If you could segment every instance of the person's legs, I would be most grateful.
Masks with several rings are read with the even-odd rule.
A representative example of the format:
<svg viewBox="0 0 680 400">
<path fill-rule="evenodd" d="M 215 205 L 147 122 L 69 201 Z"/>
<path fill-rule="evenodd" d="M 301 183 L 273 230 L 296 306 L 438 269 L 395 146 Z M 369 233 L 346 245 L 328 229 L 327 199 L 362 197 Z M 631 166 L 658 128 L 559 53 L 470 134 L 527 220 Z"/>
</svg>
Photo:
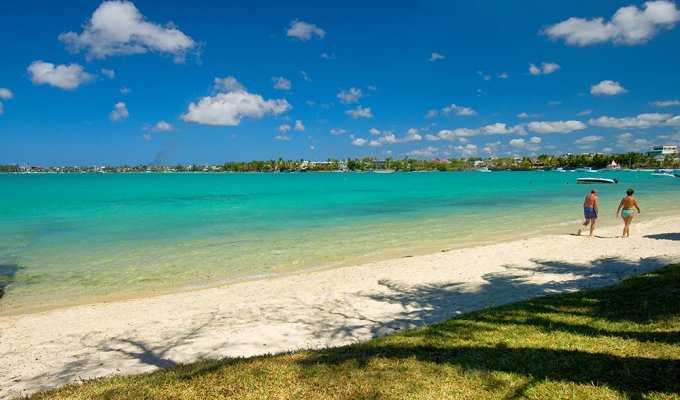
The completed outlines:
<svg viewBox="0 0 680 400">
<path fill-rule="evenodd" d="M 591 221 L 590 219 L 586 219 L 585 221 L 579 229 L 577 233 L 577 235 L 581 235 L 583 229 L 584 229 L 588 226 Z"/>
<path fill-rule="evenodd" d="M 590 226 L 590 231 L 589 236 L 593 236 L 596 220 L 592 218 Z"/>
<path fill-rule="evenodd" d="M 624 226 L 623 233 L 622 237 L 625 238 L 625 237 L 629 237 L 630 233 L 629 231 L 631 223 L 633 219 L 633 214 L 631 214 L 625 217 L 622 217 L 624 221 Z"/>
</svg>

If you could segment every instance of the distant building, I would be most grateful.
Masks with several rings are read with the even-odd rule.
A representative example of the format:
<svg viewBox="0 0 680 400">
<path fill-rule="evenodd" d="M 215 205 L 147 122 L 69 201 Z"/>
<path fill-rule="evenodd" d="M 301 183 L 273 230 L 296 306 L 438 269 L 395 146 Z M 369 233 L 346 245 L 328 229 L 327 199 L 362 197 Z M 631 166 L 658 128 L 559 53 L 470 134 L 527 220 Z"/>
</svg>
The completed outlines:
<svg viewBox="0 0 680 400">
<path fill-rule="evenodd" d="M 646 153 L 649 155 L 662 162 L 667 155 L 674 156 L 674 158 L 677 154 L 677 145 L 662 145 L 660 146 L 654 146 L 650 147 L 650 150 Z"/>
</svg>

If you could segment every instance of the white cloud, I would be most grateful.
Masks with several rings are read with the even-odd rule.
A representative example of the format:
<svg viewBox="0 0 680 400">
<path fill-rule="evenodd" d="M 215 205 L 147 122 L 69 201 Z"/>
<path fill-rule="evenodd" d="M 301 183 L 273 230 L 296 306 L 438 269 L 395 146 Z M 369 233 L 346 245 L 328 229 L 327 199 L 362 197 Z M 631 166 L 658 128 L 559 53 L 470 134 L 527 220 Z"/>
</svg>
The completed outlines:
<svg viewBox="0 0 680 400">
<path fill-rule="evenodd" d="M 666 121 L 665 124 L 665 125 L 672 126 L 680 126 L 680 116 L 674 116 Z"/>
<path fill-rule="evenodd" d="M 145 53 L 149 51 L 159 53 L 173 55 L 175 62 L 183 62 L 187 53 L 196 48 L 197 44 L 194 40 L 175 27 L 171 23 L 164 26 L 149 22 L 145 18 L 131 1 L 105 1 L 96 9 L 91 18 L 85 25 L 82 33 L 69 32 L 59 35 L 59 39 L 68 46 L 71 51 L 78 52 L 82 50 L 86 50 L 88 59 L 103 59 L 109 56 L 115 56 Z"/>
<path fill-rule="evenodd" d="M 540 68 L 532 63 L 529 64 L 529 73 L 534 76 L 550 74 L 560 69 L 560 65 L 555 63 L 549 62 L 541 62 Z"/>
<path fill-rule="evenodd" d="M 352 142 L 350 143 L 356 146 L 363 146 L 367 144 L 369 142 L 365 139 L 361 138 L 353 138 Z"/>
<path fill-rule="evenodd" d="M 333 135 L 339 135 L 347 133 L 348 132 L 344 129 L 331 129 L 330 132 Z"/>
<path fill-rule="evenodd" d="M 13 98 L 13 94 L 9 89 L 5 88 L 0 88 L 0 99 L 7 100 L 8 100 Z"/>
<path fill-rule="evenodd" d="M 294 129 L 297 131 L 305 131 L 305 127 L 302 121 L 300 120 L 296 120 L 295 123 Z"/>
<path fill-rule="evenodd" d="M 362 118 L 372 118 L 373 116 L 370 107 L 364 108 L 360 106 L 357 106 L 356 108 L 349 110 L 348 109 L 345 113 L 355 119 Z"/>
<path fill-rule="evenodd" d="M 504 80 L 509 78 L 509 76 L 507 72 L 503 72 L 498 75 L 499 80 L 500 79 L 504 79 Z"/>
<path fill-rule="evenodd" d="M 589 120 L 588 123 L 593 126 L 623 129 L 628 129 L 632 128 L 637 129 L 644 129 L 665 124 L 671 125 L 674 118 L 671 114 L 648 113 L 646 114 L 641 114 L 635 117 L 616 118 L 605 116 Z"/>
<path fill-rule="evenodd" d="M 513 139 L 508 142 L 509 145 L 518 149 L 524 149 L 533 152 L 535 152 L 541 149 L 540 143 L 543 141 L 540 137 L 533 137 L 528 140 L 522 139 L 524 138 Z"/>
<path fill-rule="evenodd" d="M 478 151 L 478 147 L 476 145 L 472 144 L 468 144 L 464 146 L 459 145 L 454 148 L 454 149 L 460 153 L 463 157 L 471 157 L 476 155 Z"/>
<path fill-rule="evenodd" d="M 414 150 L 405 154 L 405 156 L 413 158 L 431 158 L 435 157 L 438 153 L 440 149 L 430 146 L 426 148 Z"/>
<path fill-rule="evenodd" d="M 438 110 L 434 109 L 432 109 L 428 111 L 426 115 L 426 118 L 430 118 L 434 117 L 438 115 Z"/>
<path fill-rule="evenodd" d="M 343 104 L 349 104 L 353 103 L 358 102 L 363 95 L 361 89 L 356 88 L 352 87 L 348 91 L 342 90 L 337 94 L 337 96 Z"/>
<path fill-rule="evenodd" d="M 452 130 L 440 130 L 437 135 L 442 139 L 451 141 L 455 140 L 460 137 L 474 136 L 479 134 L 480 131 L 476 129 L 460 128 Z"/>
<path fill-rule="evenodd" d="M 656 101 L 651 104 L 657 107 L 662 107 L 679 106 L 680 104 L 680 100 L 669 100 L 665 101 Z"/>
<path fill-rule="evenodd" d="M 520 112 L 522 113 L 518 113 L 517 116 L 519 118 L 529 118 L 529 115 L 525 112 Z"/>
<path fill-rule="evenodd" d="M 115 72 L 114 70 L 106 69 L 103 68 L 99 71 L 101 71 L 101 73 L 105 75 L 111 79 L 114 79 L 115 77 Z"/>
<path fill-rule="evenodd" d="M 567 121 L 557 121 L 547 122 L 543 121 L 539 122 L 530 122 L 526 124 L 527 129 L 532 132 L 545 134 L 554 133 L 568 133 L 579 130 L 585 129 L 586 125 L 580 121 L 571 120 Z"/>
<path fill-rule="evenodd" d="M 375 128 L 371 128 L 369 131 L 370 134 L 375 136 L 380 135 L 380 131 L 379 130 Z"/>
<path fill-rule="evenodd" d="M 274 84 L 274 88 L 280 90 L 289 91 L 292 87 L 291 81 L 283 77 L 272 77 L 271 79 Z"/>
<path fill-rule="evenodd" d="M 224 78 L 220 78 L 218 77 L 214 78 L 214 86 L 216 91 L 223 92 L 242 91 L 246 91 L 245 87 L 232 76 Z"/>
<path fill-rule="evenodd" d="M 115 104 L 114 108 L 115 109 L 110 112 L 109 116 L 111 120 L 112 121 L 117 122 L 115 121 L 120 121 L 126 119 L 129 115 L 129 113 L 124 102 L 120 102 Z"/>
<path fill-rule="evenodd" d="M 584 46 L 611 41 L 617 44 L 633 45 L 645 43 L 655 36 L 661 29 L 671 29 L 676 22 L 680 20 L 680 12 L 676 7 L 674 2 L 663 0 L 649 1 L 644 3 L 644 10 L 638 9 L 635 5 L 619 8 L 610 21 L 606 21 L 601 17 L 590 19 L 572 17 L 567 20 L 548 27 L 541 32 L 555 40 L 564 39 L 566 43 L 579 46 Z"/>
<path fill-rule="evenodd" d="M 417 129 L 412 128 L 407 131 L 405 138 L 402 140 L 405 142 L 414 141 L 418 141 L 422 140 L 422 136 L 420 134 Z"/>
<path fill-rule="evenodd" d="M 286 33 L 288 37 L 293 37 L 298 39 L 304 41 L 310 40 L 313 36 L 323 39 L 326 33 L 323 29 L 320 28 L 315 25 L 296 20 L 290 22 L 290 28 L 287 29 Z"/>
<path fill-rule="evenodd" d="M 215 78 L 215 89 L 225 91 L 212 96 L 203 97 L 198 104 L 192 102 L 188 107 L 188 112 L 180 117 L 185 121 L 206 125 L 229 126 L 238 126 L 244 117 L 261 118 L 268 114 L 279 115 L 291 109 L 291 105 L 284 99 L 266 100 L 260 95 L 247 92 L 243 86 L 233 77 Z"/>
<path fill-rule="evenodd" d="M 284 141 L 289 141 L 293 138 L 290 136 L 282 135 L 278 135 L 274 137 L 276 138 L 274 139 Z"/>
<path fill-rule="evenodd" d="M 310 82 L 312 81 L 308 74 L 304 71 L 300 71 L 300 73 L 302 77 L 305 81 Z"/>
<path fill-rule="evenodd" d="M 586 109 L 586 110 L 581 111 L 577 113 L 577 116 L 584 116 L 592 114 L 594 112 L 590 109 Z"/>
<path fill-rule="evenodd" d="M 430 134 L 426 134 L 425 137 L 426 140 L 431 141 L 440 141 L 441 139 L 441 137 L 434 135 Z"/>
<path fill-rule="evenodd" d="M 497 123 L 493 124 L 487 125 L 481 128 L 481 132 L 488 134 L 506 134 L 517 133 L 517 127 L 509 128 L 503 123 Z"/>
<path fill-rule="evenodd" d="M 433 52 L 430 57 L 429 61 L 433 62 L 438 60 L 442 60 L 446 58 L 443 55 Z"/>
<path fill-rule="evenodd" d="M 286 124 L 281 124 L 277 129 L 277 131 L 281 133 L 285 133 L 291 130 L 291 126 Z"/>
<path fill-rule="evenodd" d="M 604 139 L 604 137 L 602 136 L 590 135 L 591 136 L 586 136 L 580 139 L 575 140 L 574 142 L 575 144 L 584 145 L 591 145 Z"/>
<path fill-rule="evenodd" d="M 158 132 L 168 132 L 173 130 L 174 129 L 172 125 L 165 121 L 160 120 L 162 121 L 157 122 L 152 129 L 153 131 Z"/>
<path fill-rule="evenodd" d="M 142 135 L 142 139 L 146 141 L 151 141 L 152 139 L 152 135 L 147 133 Z"/>
<path fill-rule="evenodd" d="M 126 87 L 124 87 L 120 89 L 120 93 L 126 95 L 124 94 L 129 94 L 131 91 L 132 90 Z"/>
<path fill-rule="evenodd" d="M 335 54 L 329 53 L 322 53 L 320 56 L 320 58 L 328 60 L 334 60 L 336 58 Z"/>
<path fill-rule="evenodd" d="M 92 75 L 85 72 L 82 66 L 77 64 L 61 65 L 56 65 L 38 60 L 31 63 L 27 69 L 29 73 L 32 82 L 39 85 L 46 84 L 65 90 L 72 90 L 93 79 Z"/>
<path fill-rule="evenodd" d="M 609 80 L 604 80 L 599 83 L 595 85 L 591 86 L 590 91 L 591 94 L 596 96 L 601 95 L 607 95 L 611 96 L 620 94 L 628 92 L 620 84 L 620 83 Z"/>
<path fill-rule="evenodd" d="M 680 130 L 673 133 L 669 134 L 667 134 L 659 135 L 658 138 L 667 140 L 671 142 L 677 143 L 680 142 Z"/>
<path fill-rule="evenodd" d="M 477 115 L 477 112 L 472 109 L 468 107 L 459 106 L 455 104 L 451 104 L 451 105 L 443 108 L 442 111 L 443 114 L 447 115 L 452 112 L 454 112 L 459 116 L 473 116 Z"/>
</svg>

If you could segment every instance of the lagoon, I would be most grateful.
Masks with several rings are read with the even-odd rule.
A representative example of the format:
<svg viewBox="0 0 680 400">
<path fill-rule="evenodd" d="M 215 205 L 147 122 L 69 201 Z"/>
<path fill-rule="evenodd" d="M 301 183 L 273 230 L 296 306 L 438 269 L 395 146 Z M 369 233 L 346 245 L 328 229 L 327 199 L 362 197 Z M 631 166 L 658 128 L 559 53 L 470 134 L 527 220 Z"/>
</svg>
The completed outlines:
<svg viewBox="0 0 680 400">
<path fill-rule="evenodd" d="M 196 289 L 319 268 L 330 268 L 384 258 L 395 258 L 545 234 L 575 232 L 582 219 L 581 201 L 593 186 L 575 184 L 579 173 L 535 172 L 341 173 L 242 173 L 0 174 L 0 282 L 5 292 L 0 301 L 0 315 L 19 314 L 83 303 L 107 301 Z M 598 176 L 619 178 L 619 185 L 597 185 L 601 201 L 601 225 L 621 224 L 613 215 L 626 187 L 634 187 L 643 212 L 636 221 L 678 214 L 677 196 L 680 191 L 680 180 L 658 180 L 645 171 L 598 172 Z"/>
</svg>

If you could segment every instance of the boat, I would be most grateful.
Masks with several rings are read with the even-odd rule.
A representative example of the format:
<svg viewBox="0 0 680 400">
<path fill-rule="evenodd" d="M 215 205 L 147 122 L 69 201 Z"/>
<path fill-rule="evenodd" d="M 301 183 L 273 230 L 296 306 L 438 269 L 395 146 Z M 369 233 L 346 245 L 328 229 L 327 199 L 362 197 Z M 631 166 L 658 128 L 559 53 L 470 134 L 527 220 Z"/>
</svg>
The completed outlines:
<svg viewBox="0 0 680 400">
<path fill-rule="evenodd" d="M 664 172 L 655 173 L 657 172 L 653 173 L 650 175 L 654 177 L 667 178 L 679 178 L 680 176 L 680 174 L 679 174 Z"/>
<path fill-rule="evenodd" d="M 493 172 L 487 167 L 483 167 L 477 170 L 479 172 Z"/>
<path fill-rule="evenodd" d="M 577 183 L 582 184 L 601 183 L 616 184 L 618 183 L 618 179 L 614 178 L 610 178 L 588 177 L 584 177 L 582 178 L 577 178 Z"/>
<path fill-rule="evenodd" d="M 591 167 L 583 167 L 579 168 L 576 168 L 575 172 L 583 172 L 594 173 L 599 171 L 597 170 L 592 169 L 592 167 Z"/>
</svg>

